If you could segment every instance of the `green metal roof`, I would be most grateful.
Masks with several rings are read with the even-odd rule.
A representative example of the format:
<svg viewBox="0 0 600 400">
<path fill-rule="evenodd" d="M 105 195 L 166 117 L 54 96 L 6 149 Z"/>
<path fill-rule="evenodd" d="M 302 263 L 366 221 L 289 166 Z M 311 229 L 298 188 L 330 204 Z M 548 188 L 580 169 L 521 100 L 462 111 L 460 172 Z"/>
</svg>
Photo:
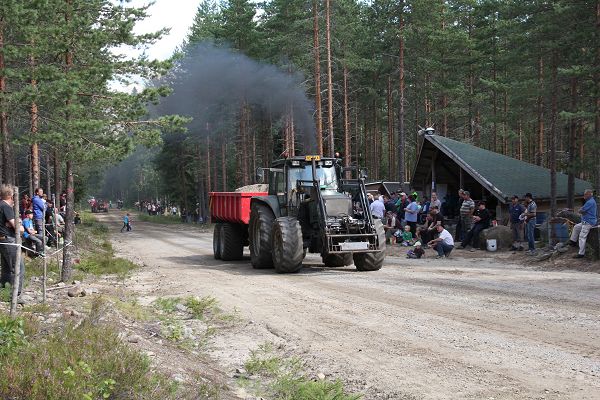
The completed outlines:
<svg viewBox="0 0 600 400">
<path fill-rule="evenodd" d="M 536 199 L 550 199 L 550 170 L 542 167 L 465 143 L 437 135 L 424 135 L 426 139 L 456 162 L 468 173 L 498 198 L 506 201 L 515 194 L 521 197 L 530 191 Z M 561 199 L 567 198 L 567 185 L 568 175 L 557 172 L 557 198 Z M 575 196 L 582 196 L 585 189 L 592 188 L 592 183 L 575 178 Z"/>
</svg>

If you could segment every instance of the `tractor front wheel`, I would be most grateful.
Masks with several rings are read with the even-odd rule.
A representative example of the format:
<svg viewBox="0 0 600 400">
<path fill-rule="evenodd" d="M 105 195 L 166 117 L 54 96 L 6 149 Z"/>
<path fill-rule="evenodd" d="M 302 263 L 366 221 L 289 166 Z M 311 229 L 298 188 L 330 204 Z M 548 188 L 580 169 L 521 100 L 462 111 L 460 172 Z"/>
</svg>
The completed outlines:
<svg viewBox="0 0 600 400">
<path fill-rule="evenodd" d="M 294 273 L 301 269 L 304 256 L 302 233 L 300 225 L 296 218 L 288 217 L 280 217 L 275 220 L 272 233 L 272 257 L 275 270 L 279 273 Z"/>
<path fill-rule="evenodd" d="M 322 260 L 326 267 L 341 267 L 351 265 L 353 262 L 353 258 L 351 253 L 343 253 L 339 254 L 329 254 L 322 256 Z"/>
<path fill-rule="evenodd" d="M 380 251 L 375 253 L 355 253 L 353 256 L 355 266 L 358 271 L 375 271 L 381 269 L 385 258 L 386 245 L 385 242 L 385 231 L 381 220 L 377 219 L 374 222 L 375 232 L 377 233 Z"/>
<path fill-rule="evenodd" d="M 251 209 L 249 225 L 249 243 L 252 267 L 256 269 L 273 268 L 273 263 L 271 251 L 271 235 L 275 218 L 274 214 L 270 208 L 264 204 L 258 203 L 253 203 Z"/>
</svg>

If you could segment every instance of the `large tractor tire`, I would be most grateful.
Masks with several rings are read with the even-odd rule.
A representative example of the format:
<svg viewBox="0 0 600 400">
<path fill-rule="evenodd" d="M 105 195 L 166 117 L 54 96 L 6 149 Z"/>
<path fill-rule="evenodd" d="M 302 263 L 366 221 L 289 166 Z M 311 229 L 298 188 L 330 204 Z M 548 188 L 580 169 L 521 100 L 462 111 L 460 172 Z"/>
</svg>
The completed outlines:
<svg viewBox="0 0 600 400">
<path fill-rule="evenodd" d="M 385 252 L 386 248 L 385 239 L 385 231 L 382 222 L 377 219 L 374 222 L 375 229 L 379 239 L 379 248 L 380 252 L 372 253 L 355 253 L 353 256 L 355 266 L 358 271 L 375 271 L 381 269 L 385 258 Z"/>
<path fill-rule="evenodd" d="M 304 258 L 304 252 L 301 227 L 297 219 L 292 217 L 280 217 L 275 220 L 272 232 L 272 257 L 275 270 L 279 273 L 293 273 L 299 271 L 302 266 L 302 262 Z"/>
<path fill-rule="evenodd" d="M 217 259 L 221 259 L 221 248 L 220 250 L 221 244 L 220 246 L 221 234 L 222 224 L 220 223 L 216 223 L 214 227 L 213 238 L 213 248 L 214 258 Z"/>
<path fill-rule="evenodd" d="M 340 254 L 329 254 L 322 256 L 322 260 L 326 267 L 341 267 L 351 265 L 353 262 L 353 258 L 352 253 L 344 253 Z"/>
<path fill-rule="evenodd" d="M 227 261 L 241 260 L 243 255 L 243 240 L 240 228 L 236 224 L 224 223 L 221 228 L 220 243 L 220 254 L 222 260 Z"/>
<path fill-rule="evenodd" d="M 249 227 L 249 243 L 252 267 L 256 269 L 273 268 L 273 263 L 271 249 L 271 235 L 275 218 L 274 214 L 270 208 L 263 204 L 258 203 L 254 203 L 251 209 Z"/>
</svg>

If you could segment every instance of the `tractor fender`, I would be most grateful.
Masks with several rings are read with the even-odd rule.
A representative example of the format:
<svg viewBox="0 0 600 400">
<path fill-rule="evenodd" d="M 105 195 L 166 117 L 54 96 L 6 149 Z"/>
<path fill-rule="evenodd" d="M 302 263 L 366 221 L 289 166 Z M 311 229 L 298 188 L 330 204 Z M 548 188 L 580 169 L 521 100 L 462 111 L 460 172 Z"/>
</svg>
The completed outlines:
<svg viewBox="0 0 600 400">
<path fill-rule="evenodd" d="M 258 203 L 263 204 L 270 208 L 276 218 L 281 217 L 280 207 L 278 201 L 277 196 L 271 195 L 266 196 L 262 196 L 252 197 L 251 202 L 251 209 L 253 204 Z"/>
</svg>

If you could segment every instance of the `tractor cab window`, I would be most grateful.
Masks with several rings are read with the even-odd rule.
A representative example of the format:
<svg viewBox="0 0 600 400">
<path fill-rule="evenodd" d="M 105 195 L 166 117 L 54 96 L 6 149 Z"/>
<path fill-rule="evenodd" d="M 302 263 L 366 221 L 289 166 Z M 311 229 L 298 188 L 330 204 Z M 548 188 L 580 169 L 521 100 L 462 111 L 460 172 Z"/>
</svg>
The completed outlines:
<svg viewBox="0 0 600 400">
<path fill-rule="evenodd" d="M 327 192 L 338 192 L 338 185 L 335 168 L 333 166 L 327 167 L 317 166 L 316 175 L 320 185 L 321 190 Z M 312 169 L 310 165 L 303 168 L 297 168 L 291 167 L 288 173 L 290 181 L 290 187 L 295 189 L 297 180 L 312 180 Z"/>
</svg>

